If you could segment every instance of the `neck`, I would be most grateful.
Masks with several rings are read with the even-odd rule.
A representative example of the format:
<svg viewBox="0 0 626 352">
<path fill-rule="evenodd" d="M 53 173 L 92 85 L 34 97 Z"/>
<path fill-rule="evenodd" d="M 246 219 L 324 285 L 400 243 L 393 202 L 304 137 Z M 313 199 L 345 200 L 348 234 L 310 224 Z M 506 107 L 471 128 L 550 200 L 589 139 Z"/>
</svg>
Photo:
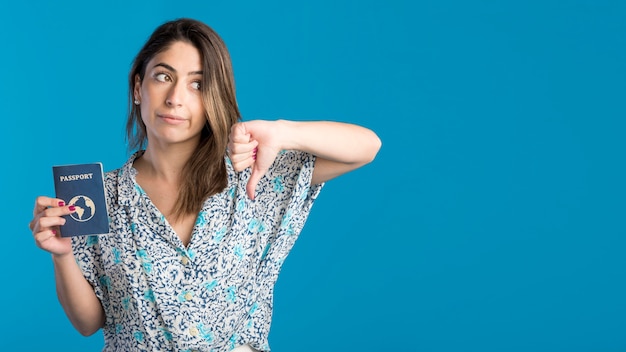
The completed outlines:
<svg viewBox="0 0 626 352">
<path fill-rule="evenodd" d="M 186 147 L 171 145 L 166 148 L 161 148 L 158 146 L 148 144 L 144 154 L 135 160 L 134 167 L 144 177 L 164 181 L 171 184 L 179 184 L 182 170 L 193 154 L 194 149 Z"/>
</svg>

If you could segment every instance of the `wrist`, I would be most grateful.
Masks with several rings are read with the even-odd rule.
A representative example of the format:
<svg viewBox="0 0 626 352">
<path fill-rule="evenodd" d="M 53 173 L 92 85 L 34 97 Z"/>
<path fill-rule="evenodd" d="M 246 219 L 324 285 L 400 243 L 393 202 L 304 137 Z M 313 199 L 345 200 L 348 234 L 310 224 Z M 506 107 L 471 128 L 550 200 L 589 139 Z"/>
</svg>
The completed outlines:
<svg viewBox="0 0 626 352">
<path fill-rule="evenodd" d="M 298 130 L 301 123 L 296 121 L 284 120 L 276 120 L 276 126 L 277 136 L 280 136 L 280 148 L 283 150 L 296 150 L 300 149 L 300 142 Z"/>
<path fill-rule="evenodd" d="M 70 262 L 75 262 L 73 252 L 70 251 L 69 253 L 59 254 L 52 253 L 51 256 L 52 260 L 55 265 L 59 264 L 62 265 L 65 263 Z"/>
</svg>

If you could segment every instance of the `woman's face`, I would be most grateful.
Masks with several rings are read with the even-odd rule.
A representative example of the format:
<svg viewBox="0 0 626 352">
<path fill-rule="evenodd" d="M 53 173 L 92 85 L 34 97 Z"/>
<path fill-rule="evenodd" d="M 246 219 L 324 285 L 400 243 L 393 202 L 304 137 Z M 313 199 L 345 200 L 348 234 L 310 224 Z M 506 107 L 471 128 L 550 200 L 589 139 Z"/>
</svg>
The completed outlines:
<svg viewBox="0 0 626 352">
<path fill-rule="evenodd" d="M 197 144 L 202 130 L 206 122 L 200 87 L 202 76 L 202 67 L 200 53 L 194 46 L 186 42 L 176 41 L 168 49 L 156 55 L 148 62 L 143 81 L 136 77 L 134 91 L 135 99 L 140 101 L 141 116 L 146 128 L 149 144 L 156 143 L 165 146 L 182 143 Z"/>
</svg>

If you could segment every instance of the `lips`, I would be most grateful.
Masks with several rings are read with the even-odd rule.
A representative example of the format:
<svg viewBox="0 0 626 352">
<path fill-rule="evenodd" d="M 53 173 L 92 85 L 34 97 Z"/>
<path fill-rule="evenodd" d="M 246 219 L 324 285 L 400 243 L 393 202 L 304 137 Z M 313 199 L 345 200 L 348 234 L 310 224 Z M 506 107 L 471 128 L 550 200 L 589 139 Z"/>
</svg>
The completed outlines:
<svg viewBox="0 0 626 352">
<path fill-rule="evenodd" d="M 176 115 L 166 114 L 157 114 L 157 118 L 158 117 L 164 121 L 171 124 L 179 124 L 184 122 L 187 120 L 184 118 Z"/>
</svg>

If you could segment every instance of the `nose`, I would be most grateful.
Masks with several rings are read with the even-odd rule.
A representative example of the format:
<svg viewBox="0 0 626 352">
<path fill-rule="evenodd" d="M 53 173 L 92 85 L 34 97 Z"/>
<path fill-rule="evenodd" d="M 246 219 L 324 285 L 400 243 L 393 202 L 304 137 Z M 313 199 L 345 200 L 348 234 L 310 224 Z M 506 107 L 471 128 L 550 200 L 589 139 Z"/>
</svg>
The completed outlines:
<svg viewBox="0 0 626 352">
<path fill-rule="evenodd" d="M 176 107 L 181 106 L 184 98 L 183 93 L 184 95 L 184 91 L 183 87 L 179 87 L 179 84 L 173 84 L 166 97 L 166 105 L 172 107 Z"/>
</svg>

